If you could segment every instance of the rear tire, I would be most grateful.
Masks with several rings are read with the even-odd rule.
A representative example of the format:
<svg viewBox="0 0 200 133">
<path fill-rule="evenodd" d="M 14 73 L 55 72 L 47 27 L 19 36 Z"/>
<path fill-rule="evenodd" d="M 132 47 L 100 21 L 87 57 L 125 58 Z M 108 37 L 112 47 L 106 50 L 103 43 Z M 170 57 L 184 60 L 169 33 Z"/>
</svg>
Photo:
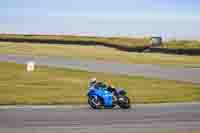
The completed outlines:
<svg viewBox="0 0 200 133">
<path fill-rule="evenodd" d="M 130 100 L 127 96 L 123 96 L 119 98 L 123 98 L 123 101 L 120 101 L 118 105 L 119 105 L 119 107 L 123 109 L 127 109 L 131 108 L 130 101 Z"/>
</svg>

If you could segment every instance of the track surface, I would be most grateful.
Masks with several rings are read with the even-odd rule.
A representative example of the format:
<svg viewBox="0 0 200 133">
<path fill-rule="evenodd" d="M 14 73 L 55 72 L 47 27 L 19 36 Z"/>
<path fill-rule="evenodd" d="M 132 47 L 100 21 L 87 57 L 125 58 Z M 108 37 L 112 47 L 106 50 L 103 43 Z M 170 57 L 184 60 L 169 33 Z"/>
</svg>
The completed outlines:
<svg viewBox="0 0 200 133">
<path fill-rule="evenodd" d="M 21 133 L 34 132 L 50 133 L 57 132 L 93 132 L 97 133 L 106 132 L 113 132 L 117 133 L 123 131 L 132 133 L 137 132 L 135 133 L 164 132 L 173 132 L 177 133 L 182 132 L 188 132 L 194 130 L 200 131 L 200 103 L 186 103 L 184 104 L 172 104 L 138 105 L 134 108 L 127 110 L 122 110 L 117 108 L 113 110 L 103 109 L 105 110 L 93 110 L 86 106 L 80 107 L 73 107 L 59 106 L 49 107 L 51 106 L 41 107 L 36 106 L 32 107 L 31 106 L 19 107 L 0 107 L 0 132 L 6 133 L 9 132 Z"/>
<path fill-rule="evenodd" d="M 33 57 L 29 56 L 9 55 L 0 55 L 0 61 L 6 61 L 15 62 L 20 64 L 24 64 L 28 61 L 34 61 L 39 65 L 46 65 L 56 67 L 60 67 L 76 69 L 85 70 L 92 72 L 101 72 L 118 74 L 133 75 L 139 75 L 147 77 L 152 77 L 164 79 L 173 80 L 183 81 L 195 83 L 200 83 L 200 68 L 183 68 L 173 67 L 175 68 L 169 67 L 161 67 L 158 65 L 153 65 L 133 64 L 125 64 L 109 62 L 99 61 L 92 61 L 84 60 L 72 59 L 61 57 Z"/>
</svg>

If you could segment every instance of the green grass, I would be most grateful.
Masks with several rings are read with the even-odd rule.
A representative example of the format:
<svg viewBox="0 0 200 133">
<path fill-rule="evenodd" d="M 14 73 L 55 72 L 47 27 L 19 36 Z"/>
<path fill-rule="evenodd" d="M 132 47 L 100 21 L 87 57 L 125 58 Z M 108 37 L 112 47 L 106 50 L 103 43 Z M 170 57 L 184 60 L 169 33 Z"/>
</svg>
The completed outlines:
<svg viewBox="0 0 200 133">
<path fill-rule="evenodd" d="M 21 55 L 48 56 L 63 56 L 69 58 L 88 59 L 95 60 L 99 60 L 112 61 L 125 63 L 140 64 L 157 64 L 169 66 L 173 66 L 194 67 L 200 67 L 200 56 L 196 56 L 174 55 L 163 54 L 153 53 L 141 53 L 125 52 L 121 51 L 111 48 L 92 46 L 88 46 L 62 45 L 50 44 L 52 45 L 46 44 L 24 43 L 23 43 L 22 43 L 0 42 L 0 54 L 16 54 Z"/>
<path fill-rule="evenodd" d="M 28 105 L 37 104 L 85 104 L 87 100 L 85 95 L 87 91 L 88 81 L 91 77 L 97 77 L 99 80 L 112 82 L 114 86 L 119 87 L 124 87 L 128 91 L 129 97 L 133 100 L 135 99 L 137 103 L 149 103 L 172 102 L 179 102 L 200 101 L 200 85 L 198 84 L 187 83 L 174 81 L 154 79 L 149 78 L 129 76 L 119 75 L 106 74 L 102 73 L 95 73 L 83 71 L 67 69 L 52 68 L 37 66 L 35 72 L 26 72 L 24 65 L 19 65 L 11 63 L 0 62 L 0 105 L 7 105 L 24 104 Z"/>
</svg>

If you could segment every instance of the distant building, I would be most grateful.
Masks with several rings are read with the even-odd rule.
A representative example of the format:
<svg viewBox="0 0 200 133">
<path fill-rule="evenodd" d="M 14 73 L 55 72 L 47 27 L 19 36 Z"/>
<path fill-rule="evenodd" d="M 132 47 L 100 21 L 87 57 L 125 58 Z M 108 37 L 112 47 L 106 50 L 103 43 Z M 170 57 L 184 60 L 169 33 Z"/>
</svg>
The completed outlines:
<svg viewBox="0 0 200 133">
<path fill-rule="evenodd" d="M 163 37 L 151 37 L 151 46 L 153 47 L 162 46 L 163 45 L 162 38 Z"/>
</svg>

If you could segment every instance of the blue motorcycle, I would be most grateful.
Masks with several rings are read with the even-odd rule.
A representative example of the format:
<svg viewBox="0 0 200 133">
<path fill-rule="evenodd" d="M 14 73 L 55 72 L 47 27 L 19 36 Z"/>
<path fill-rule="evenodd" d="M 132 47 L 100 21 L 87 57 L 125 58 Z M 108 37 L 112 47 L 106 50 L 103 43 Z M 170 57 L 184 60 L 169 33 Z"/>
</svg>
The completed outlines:
<svg viewBox="0 0 200 133">
<path fill-rule="evenodd" d="M 102 107 L 107 108 L 113 108 L 118 105 L 120 108 L 127 109 L 131 107 L 130 104 L 130 99 L 125 95 L 127 94 L 125 90 L 121 89 L 115 89 L 108 86 L 103 83 L 100 82 L 90 87 L 89 88 L 88 95 L 87 93 L 88 99 L 88 104 L 94 109 L 101 109 Z"/>
</svg>

